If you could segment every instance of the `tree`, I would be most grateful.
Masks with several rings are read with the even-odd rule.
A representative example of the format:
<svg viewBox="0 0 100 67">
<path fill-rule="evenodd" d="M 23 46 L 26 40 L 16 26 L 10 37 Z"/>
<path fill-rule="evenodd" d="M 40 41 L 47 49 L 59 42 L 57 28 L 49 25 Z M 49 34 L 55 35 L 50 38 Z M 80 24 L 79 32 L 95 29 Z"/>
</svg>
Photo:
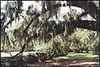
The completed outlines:
<svg viewBox="0 0 100 67">
<path fill-rule="evenodd" d="M 75 27 L 87 29 L 91 30 L 98 31 L 96 28 L 96 24 L 97 22 L 95 21 L 81 20 L 80 19 L 74 20 L 71 18 L 70 21 L 65 21 L 58 24 L 55 24 L 55 21 L 52 25 L 52 22 L 49 22 L 47 21 L 48 19 L 49 18 L 45 16 L 48 15 L 49 15 L 50 18 L 51 17 L 57 14 L 57 10 L 60 6 L 55 5 L 56 3 L 56 1 L 44 1 L 45 4 L 44 6 L 43 4 L 43 9 L 44 9 L 46 4 L 47 8 L 48 9 L 42 12 L 44 13 L 38 14 L 37 14 L 33 17 L 32 15 L 31 18 L 25 26 L 23 30 L 22 31 L 22 32 L 26 39 L 26 41 L 23 45 L 21 50 L 17 55 L 23 52 L 25 48 L 26 45 L 31 41 L 32 41 L 33 38 L 34 40 L 34 36 L 38 37 L 39 37 L 36 32 L 37 31 L 38 28 L 40 33 L 41 30 L 43 34 L 43 35 L 47 35 L 47 34 L 51 33 L 55 34 L 55 30 L 56 31 L 56 35 L 54 36 L 62 34 L 65 30 L 65 27 L 63 27 L 68 25 L 71 27 L 69 28 L 67 28 L 71 30 L 72 27 L 72 31 L 73 31 L 73 29 L 77 28 Z M 90 12 L 89 11 L 90 11 L 86 6 L 82 5 L 88 3 L 86 1 L 81 4 L 82 2 L 79 1 L 75 2 L 74 1 L 69 3 L 71 3 L 71 5 L 75 5 L 80 7 L 86 10 L 86 13 L 88 11 L 88 14 L 89 12 L 92 16 L 93 11 L 92 13 Z M 30 32 L 28 35 L 27 33 L 29 32 L 30 27 L 33 28 L 34 28 L 34 32 L 32 31 L 30 31 L 34 34 L 35 34 L 35 32 L 36 34 L 36 35 L 34 35 L 31 36 Z M 45 21 L 43 18 L 42 21 L 37 21 L 39 22 L 35 21 L 40 17 L 41 19 L 41 17 L 46 18 Z M 13 11 L 17 12 L 15 11 L 17 10 L 18 13 L 21 8 L 19 6 L 18 9 L 17 9 Z M 7 26 L 15 19 L 11 20 L 10 20 L 6 26 Z M 9 9 L 8 9 L 8 13 L 12 10 Z M 46 30 L 52 30 L 50 32 Z M 11 14 L 15 13 L 12 11 Z M 35 26 L 34 23 L 37 23 Z M 95 6 L 94 9 L 96 9 Z M 70 35 L 68 34 L 67 34 L 68 36 Z M 12 19 L 12 14 L 11 17 Z M 85 13 L 84 15 L 86 15 Z M 72 33 L 74 32 L 72 32 L 70 31 Z M 4 27 L 5 29 L 5 26 Z M 26 35 L 28 36 L 25 36 Z"/>
</svg>

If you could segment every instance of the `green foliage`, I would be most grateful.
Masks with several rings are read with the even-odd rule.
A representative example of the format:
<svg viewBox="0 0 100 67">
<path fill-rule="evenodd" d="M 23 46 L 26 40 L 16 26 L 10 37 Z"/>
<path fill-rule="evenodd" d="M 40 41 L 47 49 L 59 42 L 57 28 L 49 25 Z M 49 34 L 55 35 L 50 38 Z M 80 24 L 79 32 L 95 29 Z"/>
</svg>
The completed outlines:
<svg viewBox="0 0 100 67">
<path fill-rule="evenodd" d="M 53 25 L 49 26 L 49 24 L 52 22 L 48 22 L 49 16 L 50 11 L 49 13 L 49 11 L 40 16 L 35 18 L 36 19 L 32 19 L 36 16 L 29 16 L 25 14 L 26 15 L 21 14 L 24 16 L 24 20 L 23 21 L 19 21 L 19 23 L 15 23 L 15 26 L 11 24 L 11 28 L 15 27 L 14 28 L 14 29 L 7 32 L 8 36 L 8 40 L 6 44 L 6 48 L 8 45 L 12 46 L 8 48 L 13 49 L 21 49 L 22 46 L 28 41 L 26 41 L 29 37 L 33 36 L 32 37 L 29 43 L 27 43 L 27 48 L 25 49 L 26 51 L 31 50 L 40 51 L 38 52 L 43 52 L 47 53 L 48 57 L 54 57 L 66 55 L 69 53 L 67 52 L 83 52 L 94 51 L 95 49 L 94 47 L 96 46 L 98 42 L 96 41 L 98 41 L 97 36 L 97 32 L 84 29 L 73 27 L 75 26 L 71 25 L 71 21 L 76 20 L 78 20 L 78 15 L 77 15 L 75 10 L 72 10 L 72 12 L 70 12 L 67 14 L 63 16 L 66 21 L 64 25 L 64 22 L 62 22 L 64 30 L 65 31 L 61 32 L 63 30 L 60 28 L 60 24 L 59 23 L 58 28 L 55 28 L 56 26 L 54 28 L 51 26 L 55 26 Z M 27 24 L 30 24 L 30 25 L 26 31 L 26 27 L 29 25 Z M 53 31 L 48 32 L 49 30 L 50 27 Z M 60 33 L 54 32 L 56 31 L 60 31 Z M 30 23 L 31 21 L 33 23 L 31 24 Z M 10 39 L 10 43 L 8 43 L 9 41 Z M 66 24 L 67 23 L 69 24 Z M 7 38 L 6 39 L 7 41 Z M 14 47 L 16 48 L 13 48 Z"/>
<path fill-rule="evenodd" d="M 65 45 L 65 44 L 60 35 L 56 36 L 52 41 L 52 47 L 49 54 L 50 54 L 50 57 L 54 57 L 61 56 L 68 54 L 68 50 L 66 46 Z"/>
<path fill-rule="evenodd" d="M 73 32 L 72 38 L 74 39 L 72 39 L 74 43 L 72 43 L 72 47 L 75 49 L 76 46 L 76 49 L 80 52 L 81 49 L 83 53 L 83 51 L 89 52 L 87 51 L 94 51 L 95 50 L 95 46 L 98 45 L 98 40 L 97 35 L 98 37 L 97 32 L 86 30 L 82 30 L 81 32 L 81 29 L 78 29 L 78 32 L 77 30 L 74 34 Z M 75 46 L 75 44 L 76 44 L 76 45 Z"/>
</svg>

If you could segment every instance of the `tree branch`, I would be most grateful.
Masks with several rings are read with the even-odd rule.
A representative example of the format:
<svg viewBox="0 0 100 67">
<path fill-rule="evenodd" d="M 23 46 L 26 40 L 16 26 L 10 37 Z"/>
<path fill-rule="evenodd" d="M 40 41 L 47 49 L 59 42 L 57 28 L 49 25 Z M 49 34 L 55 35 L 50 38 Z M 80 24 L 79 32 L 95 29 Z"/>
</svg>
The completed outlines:
<svg viewBox="0 0 100 67">
<path fill-rule="evenodd" d="M 70 23 L 76 27 L 83 28 L 90 30 L 97 31 L 98 31 L 96 25 L 96 21 L 92 21 L 84 20 L 80 20 L 76 21 L 73 21 Z"/>
</svg>

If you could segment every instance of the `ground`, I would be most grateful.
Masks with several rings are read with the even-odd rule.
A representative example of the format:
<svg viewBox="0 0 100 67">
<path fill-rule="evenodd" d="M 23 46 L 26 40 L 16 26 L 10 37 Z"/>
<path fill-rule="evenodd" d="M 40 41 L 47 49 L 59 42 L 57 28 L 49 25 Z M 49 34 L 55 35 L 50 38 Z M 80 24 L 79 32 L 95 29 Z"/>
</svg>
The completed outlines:
<svg viewBox="0 0 100 67">
<path fill-rule="evenodd" d="M 27 58 L 26 56 L 26 60 L 24 55 L 23 59 L 24 57 L 23 61 L 21 58 L 23 57 L 20 56 L 16 58 L 12 58 L 8 57 L 4 58 L 6 57 L 2 58 L 1 62 L 2 66 L 3 67 L 100 67 L 98 62 L 97 59 L 98 59 L 97 55 L 88 54 L 78 53 L 71 53 L 66 56 L 54 57 L 56 58 L 44 60 L 43 62 L 39 60 L 37 61 L 35 61 L 36 58 L 31 57 Z"/>
</svg>

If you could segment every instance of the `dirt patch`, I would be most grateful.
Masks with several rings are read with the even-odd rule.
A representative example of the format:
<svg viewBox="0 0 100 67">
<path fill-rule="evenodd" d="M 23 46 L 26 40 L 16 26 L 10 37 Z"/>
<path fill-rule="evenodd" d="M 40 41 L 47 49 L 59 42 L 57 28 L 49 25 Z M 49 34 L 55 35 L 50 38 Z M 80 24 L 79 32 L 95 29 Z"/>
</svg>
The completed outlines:
<svg viewBox="0 0 100 67">
<path fill-rule="evenodd" d="M 1 58 L 2 60 L 1 61 L 2 67 L 100 67 L 98 62 L 93 60 L 81 60 L 77 59 L 79 60 L 76 59 L 72 59 L 74 60 L 70 59 L 62 59 L 64 58 L 57 59 L 43 60 L 43 61 L 39 59 L 36 57 L 32 58 L 34 57 L 31 57 L 27 58 L 29 57 L 18 56 L 20 57 L 12 58 L 9 57 Z"/>
</svg>

